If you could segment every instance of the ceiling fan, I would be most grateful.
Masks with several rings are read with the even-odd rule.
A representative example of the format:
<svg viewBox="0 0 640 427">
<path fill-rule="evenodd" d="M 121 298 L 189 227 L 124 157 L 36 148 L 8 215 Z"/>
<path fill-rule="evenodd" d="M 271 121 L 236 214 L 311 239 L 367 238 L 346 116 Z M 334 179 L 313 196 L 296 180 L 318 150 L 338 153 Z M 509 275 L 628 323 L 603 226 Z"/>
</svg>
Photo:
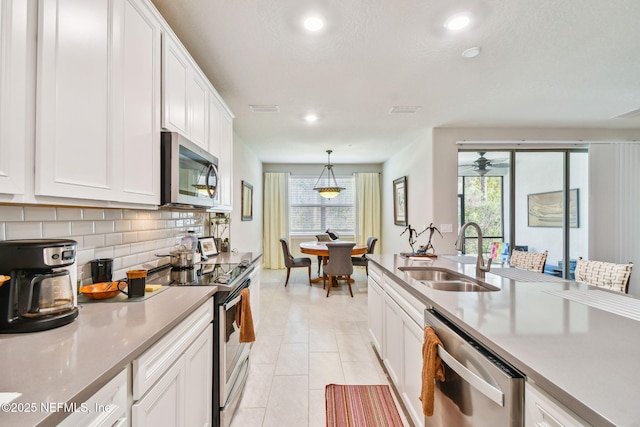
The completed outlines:
<svg viewBox="0 0 640 427">
<path fill-rule="evenodd" d="M 486 152 L 478 152 L 479 157 L 470 164 L 459 164 L 458 167 L 459 171 L 458 176 L 471 176 L 476 175 L 483 176 L 487 175 L 492 176 L 500 176 L 505 174 L 505 171 L 497 170 L 495 169 L 502 169 L 510 167 L 509 159 L 490 159 L 485 156 Z"/>
</svg>

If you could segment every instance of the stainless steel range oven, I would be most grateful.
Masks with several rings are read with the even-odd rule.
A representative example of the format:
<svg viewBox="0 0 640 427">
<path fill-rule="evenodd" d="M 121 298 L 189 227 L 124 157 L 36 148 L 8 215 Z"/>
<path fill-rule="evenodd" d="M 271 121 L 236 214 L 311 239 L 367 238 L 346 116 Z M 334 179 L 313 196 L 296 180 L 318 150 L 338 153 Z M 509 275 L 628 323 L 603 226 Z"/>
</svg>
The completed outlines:
<svg viewBox="0 0 640 427">
<path fill-rule="evenodd" d="M 254 265 L 244 264 L 202 264 L 190 269 L 172 269 L 166 272 L 168 283 L 172 286 L 218 286 L 219 290 L 214 295 L 214 307 L 216 311 L 213 324 L 214 351 L 213 358 L 213 406 L 212 422 L 215 427 L 221 426 L 228 427 L 242 394 L 248 376 L 251 343 L 240 343 L 238 326 L 235 321 L 236 317 L 236 311 L 241 300 L 240 293 L 245 288 L 251 289 L 250 275 L 254 269 Z"/>
<path fill-rule="evenodd" d="M 219 392 L 218 400 L 220 408 L 219 413 L 219 425 L 225 427 L 231 425 L 231 419 L 239 401 L 246 382 L 249 369 L 249 360 L 251 344 L 240 342 L 240 333 L 239 328 L 235 321 L 237 310 L 241 301 L 240 292 L 246 288 L 251 288 L 251 280 L 247 277 L 231 292 L 224 296 L 221 296 L 219 304 L 215 302 L 218 309 L 218 324 L 214 324 L 214 329 L 217 328 L 218 336 L 215 342 L 219 344 L 218 352 L 214 351 L 214 357 L 217 357 L 218 363 L 214 362 L 214 366 L 218 364 Z M 216 395 L 214 387 L 214 405 L 216 402 Z"/>
</svg>

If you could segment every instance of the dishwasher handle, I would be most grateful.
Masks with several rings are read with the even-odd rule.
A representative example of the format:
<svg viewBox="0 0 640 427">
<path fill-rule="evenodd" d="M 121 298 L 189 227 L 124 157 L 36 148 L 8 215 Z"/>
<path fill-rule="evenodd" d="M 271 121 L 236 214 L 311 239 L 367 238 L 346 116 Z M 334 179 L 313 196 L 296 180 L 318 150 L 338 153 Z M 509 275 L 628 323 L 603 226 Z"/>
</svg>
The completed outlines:
<svg viewBox="0 0 640 427">
<path fill-rule="evenodd" d="M 438 344 L 438 354 L 445 363 L 464 380 L 488 398 L 500 406 L 504 407 L 504 393 L 499 389 L 490 384 L 480 377 L 468 369 L 459 362 L 441 346 Z"/>
</svg>

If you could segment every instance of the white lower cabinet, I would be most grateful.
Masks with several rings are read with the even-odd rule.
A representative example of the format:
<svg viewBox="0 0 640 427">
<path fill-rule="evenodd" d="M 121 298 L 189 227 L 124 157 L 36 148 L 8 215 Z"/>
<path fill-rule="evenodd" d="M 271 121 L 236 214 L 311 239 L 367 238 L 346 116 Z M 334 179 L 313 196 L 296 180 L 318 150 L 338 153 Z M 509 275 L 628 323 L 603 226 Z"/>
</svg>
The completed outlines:
<svg viewBox="0 0 640 427">
<path fill-rule="evenodd" d="M 401 313 L 401 308 L 389 297 L 385 295 L 384 324 L 384 341 L 385 355 L 383 359 L 384 364 L 392 380 L 396 386 L 400 385 L 404 349 L 403 346 L 403 329 Z"/>
<path fill-rule="evenodd" d="M 203 426 L 211 425 L 212 420 L 213 342 L 213 301 L 211 300 L 194 311 L 194 312 L 132 363 L 133 371 L 132 397 L 133 403 L 131 413 L 132 427 L 168 425 Z"/>
<path fill-rule="evenodd" d="M 212 407 L 213 349 L 213 325 L 210 324 L 187 350 L 184 355 L 185 363 L 185 426 L 210 426 L 212 423 Z"/>
<path fill-rule="evenodd" d="M 530 382 L 525 382 L 525 427 L 568 427 L 591 426 L 589 424 L 542 390 Z"/>
<path fill-rule="evenodd" d="M 403 312 L 403 355 L 402 387 L 401 396 L 407 410 L 415 425 L 419 427 L 424 426 L 424 416 L 422 410 L 422 404 L 418 397 L 421 395 L 422 383 L 422 368 L 423 360 L 422 355 L 423 333 L 423 328 L 417 324 L 405 314 Z"/>
<path fill-rule="evenodd" d="M 128 425 L 128 415 L 127 396 L 129 372 L 128 366 L 108 383 L 81 405 L 80 410 L 73 413 L 62 421 L 58 426 L 61 427 L 75 427 L 79 426 L 92 427 L 100 427 L 123 426 Z"/>
<path fill-rule="evenodd" d="M 383 349 L 383 334 L 384 292 L 381 287 L 372 274 L 373 270 L 373 266 L 369 265 L 368 292 L 368 323 L 370 336 L 375 349 L 378 353 L 379 357 L 383 359 L 385 356 Z"/>
<path fill-rule="evenodd" d="M 180 357 L 163 375 L 159 381 L 139 400 L 134 403 L 132 407 L 132 426 L 176 426 L 183 425 L 186 413 L 185 408 L 185 361 L 184 357 Z"/>
<path fill-rule="evenodd" d="M 389 376 L 400 396 L 413 424 L 420 427 L 424 426 L 424 417 L 422 413 L 422 407 L 419 397 L 421 393 L 422 355 L 423 329 L 422 325 L 423 313 L 425 306 L 391 278 L 383 273 L 376 265 L 371 263 L 369 267 L 368 292 L 368 308 L 369 330 L 372 342 L 383 362 Z"/>
</svg>

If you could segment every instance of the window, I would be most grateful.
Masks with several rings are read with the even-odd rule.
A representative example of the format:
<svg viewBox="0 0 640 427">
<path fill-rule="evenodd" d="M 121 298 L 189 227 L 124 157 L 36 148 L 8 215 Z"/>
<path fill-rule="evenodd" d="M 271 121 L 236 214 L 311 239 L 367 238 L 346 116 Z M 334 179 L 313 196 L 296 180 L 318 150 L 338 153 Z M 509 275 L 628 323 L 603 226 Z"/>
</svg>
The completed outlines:
<svg viewBox="0 0 640 427">
<path fill-rule="evenodd" d="M 330 229 L 340 234 L 355 234 L 355 177 L 336 177 L 338 185 L 345 188 L 338 196 L 332 199 L 324 199 L 313 189 L 318 176 L 291 176 L 289 185 L 290 191 L 290 234 L 318 234 Z"/>
<path fill-rule="evenodd" d="M 458 176 L 458 210 L 459 226 L 467 222 L 476 222 L 481 228 L 483 232 L 483 253 L 490 253 L 492 242 L 504 242 L 504 226 L 503 222 L 504 202 L 504 195 L 503 186 L 504 180 L 502 176 Z M 466 235 L 463 253 L 470 253 L 477 254 L 477 239 L 474 232 L 471 228 Z"/>
</svg>

